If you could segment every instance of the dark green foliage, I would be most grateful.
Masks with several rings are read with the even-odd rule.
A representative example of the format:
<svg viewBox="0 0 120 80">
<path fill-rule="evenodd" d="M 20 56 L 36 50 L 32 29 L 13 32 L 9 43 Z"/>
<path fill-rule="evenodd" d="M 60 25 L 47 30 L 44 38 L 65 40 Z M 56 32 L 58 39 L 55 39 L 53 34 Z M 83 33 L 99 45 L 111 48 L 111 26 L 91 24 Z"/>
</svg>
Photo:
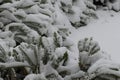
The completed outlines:
<svg viewBox="0 0 120 80">
<path fill-rule="evenodd" d="M 28 9 L 32 7 L 34 5 L 30 5 L 25 7 L 21 6 L 15 8 L 19 9 Z"/>
<path fill-rule="evenodd" d="M 42 35 L 41 31 L 39 30 L 44 27 L 45 28 L 47 27 L 43 24 L 42 24 L 35 22 L 23 21 L 23 23 L 30 27 L 32 29 L 36 31 L 41 35 Z"/>
<path fill-rule="evenodd" d="M 49 55 L 50 56 L 51 55 L 47 52 L 45 52 L 44 55 L 43 59 L 42 57 L 43 63 L 45 66 L 50 59 Z"/>
<path fill-rule="evenodd" d="M 107 74 L 103 74 L 99 76 L 97 76 L 93 79 L 91 80 L 119 80 L 119 77 L 115 76 L 116 75 Z"/>
<path fill-rule="evenodd" d="M 82 60 L 79 60 L 79 65 L 80 69 L 86 72 L 87 72 L 87 71 L 91 65 L 89 64 L 85 64 L 80 61 Z"/>
<path fill-rule="evenodd" d="M 59 39 L 56 32 L 54 32 L 54 44 L 57 46 L 55 47 L 60 47 Z"/>
<path fill-rule="evenodd" d="M 64 67 L 66 64 L 67 59 L 68 61 L 68 55 L 67 51 L 66 51 L 63 56 L 63 61 L 64 59 L 63 64 Z"/>
<path fill-rule="evenodd" d="M 9 0 L 2 0 L 0 3 L 0 5 L 6 3 L 11 3 L 13 1 Z"/>
<path fill-rule="evenodd" d="M 43 37 L 40 37 L 38 43 L 37 42 L 38 47 L 43 47 L 42 38 Z"/>
<path fill-rule="evenodd" d="M 46 0 L 40 0 L 42 1 L 39 3 L 44 4 L 48 1 Z"/>
<path fill-rule="evenodd" d="M 52 65 L 56 70 L 59 66 L 60 62 L 64 62 L 62 64 L 62 66 L 66 66 L 66 63 L 68 59 L 68 55 L 67 51 L 66 51 L 63 56 L 58 57 L 58 59 L 53 60 Z"/>
<path fill-rule="evenodd" d="M 29 56 L 28 56 L 26 51 L 21 47 L 19 47 L 19 48 L 25 56 L 30 65 L 34 65 L 34 64 L 31 60 Z"/>
<path fill-rule="evenodd" d="M 66 75 L 70 75 L 69 74 L 67 71 L 63 71 L 59 73 L 62 77 L 65 77 Z"/>
<path fill-rule="evenodd" d="M 53 74 L 48 75 L 46 76 L 47 80 L 56 80 L 57 75 Z"/>
<path fill-rule="evenodd" d="M 23 18 L 25 17 L 18 15 L 16 15 L 14 16 L 21 20 L 25 19 Z"/>
<path fill-rule="evenodd" d="M 56 60 L 53 60 L 52 64 L 51 64 L 54 69 L 56 69 L 60 66 L 59 65 Z"/>
<path fill-rule="evenodd" d="M 78 43 L 78 46 L 79 52 L 83 52 L 84 51 L 88 52 L 89 55 L 92 55 L 96 53 L 100 50 L 100 48 L 97 42 L 92 40 L 92 38 L 88 39 L 90 38 L 86 38 L 82 40 L 81 39 Z"/>
<path fill-rule="evenodd" d="M 6 62 L 7 58 L 7 54 L 5 53 L 7 53 L 4 48 L 0 45 L 0 62 Z"/>
</svg>

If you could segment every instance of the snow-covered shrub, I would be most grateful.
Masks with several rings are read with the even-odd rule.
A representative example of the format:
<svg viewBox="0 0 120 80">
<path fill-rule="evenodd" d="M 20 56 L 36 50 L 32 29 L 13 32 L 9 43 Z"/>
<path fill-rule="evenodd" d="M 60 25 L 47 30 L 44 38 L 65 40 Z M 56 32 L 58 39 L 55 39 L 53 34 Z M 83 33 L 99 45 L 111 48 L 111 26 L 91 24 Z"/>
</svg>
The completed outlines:
<svg viewBox="0 0 120 80">
<path fill-rule="evenodd" d="M 86 38 L 84 39 L 79 41 L 78 44 L 78 48 L 80 53 L 85 52 L 83 51 L 88 52 L 88 55 L 92 55 L 96 53 L 100 50 L 100 47 L 96 41 L 92 41 L 94 40 L 92 38 L 88 39 L 90 38 Z"/>
<path fill-rule="evenodd" d="M 21 23 L 11 23 L 5 26 L 5 31 L 11 31 L 13 34 L 13 38 L 14 38 L 16 42 L 20 43 L 24 41 L 25 42 L 31 43 L 37 41 L 38 37 L 39 39 L 39 34 L 35 31 L 31 29 L 27 26 Z"/>
<path fill-rule="evenodd" d="M 68 54 L 64 52 L 63 53 L 56 50 L 58 46 L 59 47 L 67 46 L 70 44 L 67 44 L 63 41 L 68 41 L 65 35 L 58 33 L 59 29 L 59 28 L 56 27 L 56 25 L 65 26 L 62 24 L 55 24 L 54 21 L 55 16 L 54 13 L 56 8 L 54 8 L 52 4 L 53 2 L 46 0 L 6 0 L 2 0 L 0 3 L 1 3 L 0 8 L 0 24 L 1 22 L 0 28 L 6 32 L 1 32 L 1 34 L 0 38 L 13 37 L 9 39 L 11 39 L 14 41 L 14 45 L 10 46 L 11 48 L 16 47 L 12 50 L 14 50 L 15 60 L 14 57 L 10 54 L 10 59 L 22 62 L 28 61 L 26 62 L 29 63 L 30 66 L 32 66 L 31 72 L 36 73 L 41 73 L 40 68 L 42 67 L 41 64 L 44 65 L 45 69 L 49 70 L 47 68 L 51 67 L 54 71 L 53 70 L 51 73 L 51 75 L 53 71 L 54 73 L 57 77 L 58 76 L 58 72 L 53 68 L 56 68 L 51 66 L 53 66 L 54 62 L 51 64 L 48 62 L 56 59 L 57 61 L 58 59 L 59 63 L 57 63 L 58 67 L 63 60 L 65 65 L 66 58 L 63 58 L 64 53 L 67 55 Z M 1 49 L 1 54 L 3 54 L 1 58 L 3 60 L 6 62 L 11 60 L 7 60 L 9 57 L 7 59 L 6 56 L 6 52 L 8 55 L 10 48 L 9 50 L 9 46 L 4 48 L 2 46 Z M 11 41 L 7 41 L 3 46 L 4 46 L 8 45 L 10 42 Z M 47 71 L 45 76 L 50 75 L 50 73 L 48 74 L 48 71 Z M 59 62 L 59 57 L 62 59 Z M 55 55 L 54 57 L 53 53 L 58 55 Z M 15 43 L 19 43 L 19 44 L 16 45 Z M 5 35 L 6 33 L 6 36 L 3 36 L 3 34 Z M 4 49 L 7 49 L 8 48 L 8 51 Z M 61 15 L 63 16 L 63 12 Z M 39 43 L 39 39 L 40 37 L 40 41 Z M 59 54 L 60 54 L 62 55 L 59 56 Z M 69 25 L 64 25 L 67 26 Z M 20 42 L 25 42 L 23 43 Z M 2 58 L 4 58 L 5 56 L 5 59 Z M 6 39 L 8 40 L 8 38 Z M 7 42 L 8 44 L 6 44 Z M 38 45 L 39 44 L 41 45 Z M 42 56 L 39 56 L 40 55 Z"/>
<path fill-rule="evenodd" d="M 104 79 L 113 80 L 117 79 L 118 80 L 119 78 L 119 74 L 120 70 L 119 65 L 118 65 L 111 61 L 110 56 L 102 51 L 101 51 L 99 46 L 98 43 L 91 38 L 86 38 L 82 40 L 81 39 L 78 43 L 79 55 L 79 62 L 80 70 L 81 70 L 87 73 L 88 74 L 84 75 L 85 80 L 99 80 Z"/>
<path fill-rule="evenodd" d="M 5 78 L 8 78 L 8 77 L 10 78 L 13 79 L 13 77 L 16 77 L 16 72 L 14 68 L 16 68 L 16 67 L 30 67 L 29 64 L 23 62 L 18 62 L 18 61 L 16 61 L 16 59 L 15 59 L 15 54 L 13 53 L 13 47 L 15 47 L 16 46 L 15 40 L 11 36 L 12 35 L 11 32 L 8 31 L 5 31 L 5 32 L 1 32 L 1 36 L 0 36 L 0 74 L 2 75 L 0 77 L 1 77 L 5 79 Z M 10 75 L 11 77 L 9 77 Z M 2 34 L 4 34 L 2 35 Z M 12 74 L 12 76 L 11 75 Z"/>
<path fill-rule="evenodd" d="M 59 6 L 58 6 L 61 12 L 61 13 L 57 14 L 57 16 L 61 16 L 59 15 L 62 13 L 64 16 L 65 14 L 67 19 L 68 19 L 72 26 L 77 27 L 75 28 L 86 25 L 88 24 L 90 19 L 93 18 L 97 18 L 97 16 L 94 10 L 96 9 L 96 5 L 95 7 L 90 1 L 86 0 L 67 0 L 69 1 L 62 0 L 58 0 L 59 2 Z M 58 4 L 57 1 L 56 4 Z"/>
<path fill-rule="evenodd" d="M 101 6 L 102 8 L 102 6 L 106 7 L 111 10 L 118 11 L 116 12 L 120 11 L 120 1 L 118 0 L 91 0 L 93 3 L 94 4 L 98 7 Z"/>
<path fill-rule="evenodd" d="M 40 59 L 40 53 L 38 51 L 38 47 L 36 45 L 24 43 L 21 43 L 21 44 L 14 49 L 14 50 L 17 54 L 16 58 L 17 57 L 20 57 L 16 59 L 19 59 L 19 61 L 27 61 L 28 62 L 31 67 L 32 65 L 32 69 L 33 73 L 39 73 L 39 69 Z"/>
<path fill-rule="evenodd" d="M 89 58 L 89 56 L 95 55 L 100 49 L 100 48 L 97 42 L 93 41 L 91 37 L 91 39 L 87 38 L 84 39 L 79 41 L 78 44 L 79 54 L 80 52 L 79 57 L 79 59 L 80 63 L 79 61 L 80 68 L 86 71 L 89 67 L 91 64 L 90 60 L 91 61 Z M 92 57 L 92 59 L 93 59 L 93 58 Z M 98 59 L 99 59 L 99 58 L 98 57 Z M 96 61 L 96 60 L 95 59 L 95 61 Z"/>
<path fill-rule="evenodd" d="M 27 64 L 28 62 L 31 67 L 32 65 L 31 70 L 31 72 L 34 73 L 44 73 L 44 76 L 48 78 L 51 78 L 51 75 L 59 76 L 55 78 L 61 78 L 60 80 L 62 79 L 61 75 L 64 75 L 59 73 L 62 73 L 60 72 L 65 70 L 63 68 L 63 70 L 59 70 L 59 67 L 62 66 L 66 66 L 68 61 L 69 61 L 68 58 L 69 56 L 68 55 L 70 51 L 69 50 L 67 47 L 57 46 L 55 45 L 58 43 L 54 42 L 55 41 L 53 40 L 57 41 L 56 37 L 55 40 L 53 35 L 53 39 L 52 37 L 42 37 L 40 38 L 40 42 L 38 46 L 38 44 L 36 45 L 34 44 L 22 43 L 18 46 L 15 49 L 14 47 L 14 52 L 15 52 L 17 56 L 15 57 L 19 57 L 16 59 L 20 59 L 17 61 L 27 61 Z M 51 70 L 49 71 L 48 69 L 50 68 Z M 44 68 L 42 71 L 41 68 Z"/>
<path fill-rule="evenodd" d="M 15 73 L 14 74 L 14 78 L 15 76 L 16 75 L 21 74 L 22 69 L 18 74 L 17 71 L 18 67 L 24 67 L 27 72 L 27 74 L 22 77 L 22 80 L 25 76 L 25 80 L 69 80 L 73 79 L 88 80 L 99 80 L 101 79 L 101 75 L 107 77 L 108 77 L 108 73 L 109 73 L 118 77 L 119 72 L 119 68 L 115 68 L 119 66 L 111 66 L 111 63 L 109 63 L 109 56 L 107 54 L 100 50 L 100 48 L 97 42 L 96 42 L 91 39 L 87 39 L 87 38 L 79 41 L 78 45 L 79 53 L 79 59 L 77 59 L 73 58 L 74 53 L 72 50 L 73 43 L 69 38 L 68 36 L 70 33 L 69 29 L 71 29 L 71 27 L 80 27 L 80 26 L 88 24 L 90 19 L 93 18 L 97 18 L 97 16 L 95 12 L 96 8 L 96 6 L 89 0 L 1 0 L 0 3 L 0 63 L 0 70 L 1 74 L 5 74 L 0 76 L 1 77 L 5 79 L 7 76 L 4 75 L 9 74 Z M 105 60 L 107 64 L 108 61 L 108 65 L 103 62 L 103 64 L 100 63 Z M 108 72 L 104 72 L 104 69 L 108 70 L 106 71 Z M 104 64 L 107 67 L 103 68 Z M 97 65 L 101 64 L 101 66 Z M 110 2 L 113 3 L 115 2 Z M 25 68 L 28 67 L 30 68 Z M 98 74 L 95 73 L 97 72 Z"/>
<path fill-rule="evenodd" d="M 117 64 L 111 61 L 110 56 L 104 52 L 102 51 L 101 50 L 97 42 L 95 40 L 94 42 L 92 38 L 86 38 L 84 39 L 83 39 L 78 42 L 79 56 L 79 60 L 78 64 L 80 65 L 75 65 L 80 67 L 78 68 L 74 66 L 74 70 L 75 68 L 76 70 L 76 71 L 72 73 L 65 76 L 64 79 L 65 80 L 118 80 L 120 79 L 119 75 L 120 77 L 119 73 L 120 75 L 120 66 Z M 72 69 L 73 69 L 73 68 L 69 68 Z"/>
<path fill-rule="evenodd" d="M 47 32 L 42 29 L 46 28 L 45 29 L 49 26 L 47 25 L 54 24 L 59 23 L 65 26 L 69 26 L 71 25 L 75 27 L 80 27 L 80 26 L 88 24 L 89 20 L 93 17 L 93 18 L 97 18 L 97 15 L 95 13 L 96 6 L 95 6 L 88 0 L 67 0 L 69 1 L 61 0 L 42 0 L 15 0 L 10 0 L 10 2 L 5 2 L 5 4 L 3 0 L 1 3 L 2 5 L 0 7 L 0 14 L 2 17 L 1 16 L 0 21 L 4 23 L 4 24 L 8 24 L 12 22 L 22 22 L 33 29 L 37 31 L 41 35 L 46 33 Z M 64 23 L 61 19 L 64 18 L 63 20 L 65 21 Z M 59 21 L 58 19 L 59 17 Z"/>
<path fill-rule="evenodd" d="M 120 78 L 120 74 L 119 76 L 120 72 L 120 68 L 119 65 L 111 61 L 111 60 L 100 59 L 92 65 L 88 70 L 88 72 L 87 70 L 88 74 L 93 75 L 91 78 L 91 79 L 98 80 L 104 79 L 107 80 L 119 80 Z"/>
</svg>

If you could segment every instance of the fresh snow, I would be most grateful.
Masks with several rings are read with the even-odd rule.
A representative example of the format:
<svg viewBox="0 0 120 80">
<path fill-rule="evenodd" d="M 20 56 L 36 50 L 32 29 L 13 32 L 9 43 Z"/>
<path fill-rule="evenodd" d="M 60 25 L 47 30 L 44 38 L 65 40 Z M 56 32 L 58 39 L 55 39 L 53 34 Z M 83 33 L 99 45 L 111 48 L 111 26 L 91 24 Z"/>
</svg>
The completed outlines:
<svg viewBox="0 0 120 80">
<path fill-rule="evenodd" d="M 75 43 L 76 48 L 74 49 L 76 53 L 76 56 L 78 56 L 77 44 L 79 40 L 87 37 L 89 38 L 90 37 L 94 37 L 92 38 L 96 41 L 98 41 L 98 42 L 101 47 L 101 49 L 109 54 L 110 54 L 112 60 L 115 62 L 120 64 L 120 60 L 119 62 L 120 58 L 120 34 L 119 36 L 120 32 L 120 14 L 119 12 L 117 13 L 113 11 L 106 11 L 100 10 L 98 11 L 97 12 L 97 13 L 99 17 L 99 19 L 97 20 L 91 21 L 90 24 L 86 25 L 88 26 L 81 27 L 77 29 L 73 29 L 72 32 L 72 34 L 70 36 L 71 40 Z"/>
</svg>

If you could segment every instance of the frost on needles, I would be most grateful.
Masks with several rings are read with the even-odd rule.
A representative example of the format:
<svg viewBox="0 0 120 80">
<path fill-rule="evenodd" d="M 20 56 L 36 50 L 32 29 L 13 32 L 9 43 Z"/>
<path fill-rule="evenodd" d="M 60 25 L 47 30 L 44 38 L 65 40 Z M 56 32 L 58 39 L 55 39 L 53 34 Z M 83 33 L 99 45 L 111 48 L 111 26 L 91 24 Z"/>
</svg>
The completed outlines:
<svg viewBox="0 0 120 80">
<path fill-rule="evenodd" d="M 102 3 L 107 3 L 103 0 L 0 0 L 0 76 L 0 80 L 14 80 L 12 79 L 19 80 L 119 80 L 120 74 L 120 65 L 116 64 L 112 62 L 108 54 L 107 54 L 101 50 L 99 44 L 91 38 L 86 38 L 78 42 L 79 57 L 76 60 L 74 57 L 75 52 L 72 49 L 74 43 L 69 39 L 70 29 L 74 27 L 77 28 L 88 24 L 91 19 L 96 19 L 98 18 L 96 13 L 97 7 L 98 5 L 94 4 L 94 1 L 99 1 Z M 113 9 L 119 11 L 119 7 L 113 8 L 115 3 L 119 5 L 119 0 L 114 1 L 110 0 L 107 1 L 112 5 L 112 8 L 107 7 L 110 9 Z"/>
</svg>

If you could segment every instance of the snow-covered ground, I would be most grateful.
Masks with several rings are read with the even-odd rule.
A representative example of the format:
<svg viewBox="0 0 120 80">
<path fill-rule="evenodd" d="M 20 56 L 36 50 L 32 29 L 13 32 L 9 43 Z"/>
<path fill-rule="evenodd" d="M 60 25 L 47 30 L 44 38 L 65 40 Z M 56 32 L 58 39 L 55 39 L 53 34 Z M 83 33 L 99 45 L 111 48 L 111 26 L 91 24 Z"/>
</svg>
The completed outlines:
<svg viewBox="0 0 120 80">
<path fill-rule="evenodd" d="M 101 47 L 101 49 L 111 55 L 111 59 L 116 62 L 119 63 L 120 63 L 120 15 L 119 11 L 118 13 L 116 13 L 112 11 L 102 11 L 100 10 L 96 13 L 98 13 L 99 19 L 97 20 L 92 21 L 91 23 L 84 27 L 82 27 L 78 29 L 73 30 L 71 35 L 70 36 L 71 40 L 76 44 L 77 44 L 78 40 L 82 39 L 86 37 L 93 37 L 94 40 L 99 42 L 99 44 Z M 77 50 L 76 48 L 75 50 Z M 76 52 L 77 54 L 77 51 Z"/>
</svg>

